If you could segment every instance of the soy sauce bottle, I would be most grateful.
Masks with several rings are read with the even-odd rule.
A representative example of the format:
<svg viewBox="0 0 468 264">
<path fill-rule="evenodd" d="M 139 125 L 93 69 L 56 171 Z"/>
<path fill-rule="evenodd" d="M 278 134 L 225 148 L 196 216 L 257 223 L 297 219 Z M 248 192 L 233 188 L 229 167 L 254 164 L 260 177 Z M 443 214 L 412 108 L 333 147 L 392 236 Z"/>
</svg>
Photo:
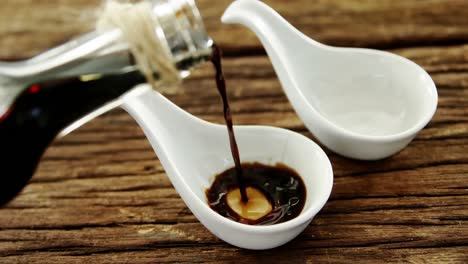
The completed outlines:
<svg viewBox="0 0 468 264">
<path fill-rule="evenodd" d="M 117 29 L 106 32 L 92 32 L 71 41 L 26 61 L 5 63 L 0 62 L 0 206 L 6 204 L 18 194 L 32 177 L 45 150 L 55 138 L 71 131 L 79 125 L 102 112 L 116 106 L 124 94 L 134 89 L 136 85 L 146 82 L 146 80 L 136 65 L 128 47 L 120 42 L 121 32 Z M 193 0 L 172 0 L 168 1 L 150 1 L 153 17 L 160 22 L 155 24 L 155 32 L 161 32 L 165 34 L 157 34 L 158 40 L 168 48 L 169 58 L 176 67 L 180 78 L 186 77 L 192 68 L 207 60 L 211 54 L 212 41 L 205 32 L 201 18 Z M 164 78 L 160 73 L 154 72 L 154 79 L 159 80 Z"/>
</svg>

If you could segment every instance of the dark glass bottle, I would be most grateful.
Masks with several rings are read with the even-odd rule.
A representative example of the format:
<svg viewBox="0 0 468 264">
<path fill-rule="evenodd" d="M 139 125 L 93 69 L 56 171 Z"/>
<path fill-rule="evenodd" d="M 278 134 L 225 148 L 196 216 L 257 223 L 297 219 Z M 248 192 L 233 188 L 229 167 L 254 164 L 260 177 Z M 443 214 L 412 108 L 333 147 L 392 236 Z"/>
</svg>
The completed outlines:
<svg viewBox="0 0 468 264">
<path fill-rule="evenodd" d="M 91 80 L 86 80 L 81 77 L 68 78 L 32 84 L 20 94 L 8 111 L 0 119 L 0 205 L 4 204 L 13 198 L 16 194 L 20 192 L 34 173 L 43 153 L 58 134 L 65 128 L 84 116 L 119 97 L 139 83 L 145 82 L 144 78 L 137 70 L 125 73 L 96 76 Z"/>
<path fill-rule="evenodd" d="M 0 206 L 12 199 L 23 187 L 32 176 L 45 149 L 62 130 L 89 113 L 118 98 L 138 84 L 146 81 L 137 69 L 141 66 L 137 65 L 128 43 L 122 42 L 122 31 L 116 28 L 105 32 L 97 31 L 88 33 L 25 61 L 13 62 L 0 62 Z M 164 71 L 160 72 L 158 67 L 151 67 L 154 79 L 158 81 L 158 85 L 173 85 L 177 79 L 186 77 L 192 68 L 205 61 L 211 54 L 212 41 L 207 35 L 199 12 L 193 0 L 170 0 L 166 1 L 149 1 L 151 14 L 155 20 L 163 23 L 154 23 L 156 38 L 162 48 L 153 52 L 160 52 L 160 58 L 175 64 L 176 70 L 169 74 L 178 74 L 177 78 L 169 78 Z"/>
</svg>

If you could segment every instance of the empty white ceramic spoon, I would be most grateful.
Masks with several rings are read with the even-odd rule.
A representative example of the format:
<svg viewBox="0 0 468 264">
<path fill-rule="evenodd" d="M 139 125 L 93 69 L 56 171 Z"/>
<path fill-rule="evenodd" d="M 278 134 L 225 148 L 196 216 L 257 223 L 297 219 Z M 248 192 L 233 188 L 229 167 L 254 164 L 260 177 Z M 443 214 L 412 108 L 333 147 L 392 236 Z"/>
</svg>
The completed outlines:
<svg viewBox="0 0 468 264">
<path fill-rule="evenodd" d="M 340 48 L 323 45 L 309 38 L 296 29 L 272 9 L 260 1 L 254 0 L 237 0 L 230 5 L 222 17 L 223 23 L 240 23 L 254 31 L 266 49 L 287 96 L 296 111 L 307 127 L 319 141 L 332 150 L 344 156 L 359 159 L 371 160 L 385 158 L 403 149 L 430 120 L 435 112 L 437 104 L 437 91 L 432 79 L 421 67 L 409 60 L 394 54 L 377 50 L 350 48 Z"/>
<path fill-rule="evenodd" d="M 304 209 L 298 217 L 286 222 L 269 226 L 251 226 L 235 222 L 223 217 L 207 206 L 205 191 L 211 184 L 216 174 L 234 166 L 230 150 L 227 130 L 226 126 L 213 124 L 197 118 L 179 108 L 147 85 L 143 85 L 134 91 L 131 96 L 125 97 L 123 107 L 140 125 L 159 158 L 170 180 L 186 204 L 203 225 L 222 240 L 239 247 L 250 249 L 266 249 L 280 246 L 297 236 L 309 223 L 326 202 L 332 189 L 333 175 L 330 162 L 321 148 L 308 138 L 296 133 L 284 129 L 258 126 L 234 126 L 242 162 L 259 162 L 272 165 L 281 162 L 295 169 L 301 176 L 306 186 L 307 197 Z"/>
</svg>

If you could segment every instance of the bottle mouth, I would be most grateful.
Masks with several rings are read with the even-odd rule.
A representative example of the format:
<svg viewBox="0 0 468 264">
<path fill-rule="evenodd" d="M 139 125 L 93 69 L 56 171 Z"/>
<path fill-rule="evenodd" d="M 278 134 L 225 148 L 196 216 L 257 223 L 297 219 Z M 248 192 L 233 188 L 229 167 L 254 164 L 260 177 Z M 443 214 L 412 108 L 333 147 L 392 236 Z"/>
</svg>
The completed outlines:
<svg viewBox="0 0 468 264">
<path fill-rule="evenodd" d="M 205 29 L 201 15 L 193 0 L 160 0 L 158 1 L 152 1 L 152 11 L 154 15 L 154 19 L 158 20 L 159 26 L 155 29 L 157 35 L 166 46 L 168 51 L 170 51 L 172 58 L 178 69 L 181 78 L 185 78 L 189 73 L 190 69 L 194 66 L 205 60 L 211 55 L 212 51 L 213 41 L 208 36 Z"/>
</svg>

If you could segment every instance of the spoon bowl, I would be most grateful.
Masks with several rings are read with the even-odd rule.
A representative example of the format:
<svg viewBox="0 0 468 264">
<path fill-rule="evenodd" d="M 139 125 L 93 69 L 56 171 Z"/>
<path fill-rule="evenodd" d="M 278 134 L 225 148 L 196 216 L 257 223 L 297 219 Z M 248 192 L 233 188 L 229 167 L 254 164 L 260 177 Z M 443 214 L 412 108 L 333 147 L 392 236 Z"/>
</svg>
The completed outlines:
<svg viewBox="0 0 468 264">
<path fill-rule="evenodd" d="M 423 69 L 412 61 L 391 53 L 377 50 L 354 48 L 340 48 L 328 46 L 311 39 L 296 29 L 277 13 L 261 1 L 253 0 L 240 0 L 232 2 L 221 19 L 225 23 L 239 23 L 254 31 L 266 49 L 287 96 L 292 105 L 307 127 L 319 141 L 335 152 L 347 157 L 366 160 L 381 159 L 390 156 L 404 148 L 430 120 L 435 112 L 437 104 L 437 92 L 433 81 Z"/>
<path fill-rule="evenodd" d="M 179 108 L 157 92 L 150 89 L 148 85 L 142 85 L 124 99 L 123 107 L 140 125 L 159 158 L 171 182 L 188 207 L 204 226 L 220 239 L 238 247 L 250 249 L 266 249 L 279 246 L 291 240 L 304 230 L 313 218 L 324 205 L 330 195 L 333 183 L 333 173 L 329 159 L 320 147 L 308 138 L 297 133 L 285 129 L 261 126 L 234 126 L 242 162 L 258 162 L 269 165 L 281 162 L 296 170 L 303 179 L 307 192 L 307 196 L 304 208 L 299 216 L 287 222 L 268 226 L 252 226 L 235 222 L 221 216 L 208 206 L 205 191 L 214 180 L 214 176 L 234 166 L 229 146 L 227 130 L 225 126 L 213 124 L 197 118 Z"/>
</svg>

